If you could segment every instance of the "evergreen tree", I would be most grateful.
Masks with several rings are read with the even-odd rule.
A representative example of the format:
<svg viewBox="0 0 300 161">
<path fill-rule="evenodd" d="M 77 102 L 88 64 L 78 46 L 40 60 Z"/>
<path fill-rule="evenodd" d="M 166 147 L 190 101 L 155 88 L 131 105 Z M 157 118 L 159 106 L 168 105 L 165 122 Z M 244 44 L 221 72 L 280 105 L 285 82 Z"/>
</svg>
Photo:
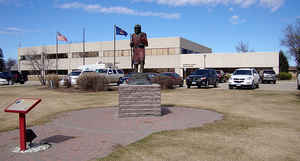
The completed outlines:
<svg viewBox="0 0 300 161">
<path fill-rule="evenodd" d="M 4 72 L 5 70 L 5 63 L 3 53 L 1 47 L 0 50 L 0 72 Z"/>
<path fill-rule="evenodd" d="M 279 68 L 280 72 L 288 72 L 289 66 L 289 64 L 287 58 L 284 54 L 283 51 L 280 51 L 279 54 Z"/>
</svg>

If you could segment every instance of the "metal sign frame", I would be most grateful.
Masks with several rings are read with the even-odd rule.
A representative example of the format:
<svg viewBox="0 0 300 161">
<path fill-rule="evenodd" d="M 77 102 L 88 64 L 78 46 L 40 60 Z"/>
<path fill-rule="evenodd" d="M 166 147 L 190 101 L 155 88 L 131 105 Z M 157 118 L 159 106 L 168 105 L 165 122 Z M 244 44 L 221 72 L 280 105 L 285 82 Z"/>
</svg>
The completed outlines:
<svg viewBox="0 0 300 161">
<path fill-rule="evenodd" d="M 40 98 L 17 98 L 14 102 L 7 106 L 4 111 L 7 112 L 15 113 L 19 113 L 19 125 L 20 143 L 20 149 L 21 151 L 25 151 L 26 149 L 26 118 L 25 114 L 29 112 L 31 110 L 38 104 L 42 101 L 41 100 Z M 17 110 L 13 108 L 15 104 L 20 104 L 17 102 L 23 100 L 30 100 L 34 102 L 28 107 L 28 104 L 26 109 L 25 107 L 24 110 L 20 109 L 21 110 Z M 12 108 L 14 109 L 9 109 Z M 21 101 L 20 103 L 22 103 Z"/>
</svg>

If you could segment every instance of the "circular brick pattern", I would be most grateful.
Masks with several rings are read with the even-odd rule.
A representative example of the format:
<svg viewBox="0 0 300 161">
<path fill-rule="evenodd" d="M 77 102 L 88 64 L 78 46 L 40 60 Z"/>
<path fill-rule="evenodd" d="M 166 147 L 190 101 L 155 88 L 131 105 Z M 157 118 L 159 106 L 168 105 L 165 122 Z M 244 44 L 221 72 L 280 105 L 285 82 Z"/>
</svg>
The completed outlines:
<svg viewBox="0 0 300 161">
<path fill-rule="evenodd" d="M 17 160 L 21 160 L 32 161 L 41 160 L 45 161 L 49 160 L 78 161 L 83 161 L 103 157 L 111 153 L 116 145 L 122 145 L 124 146 L 137 141 L 155 132 L 166 130 L 187 129 L 185 128 L 199 127 L 206 123 L 210 123 L 222 119 L 222 115 L 215 112 L 190 108 L 176 107 L 163 108 L 165 115 L 158 117 L 141 117 L 119 118 L 118 115 L 118 108 L 104 108 L 90 109 L 65 113 L 61 114 L 54 120 L 44 125 L 31 127 L 39 137 L 33 142 L 49 143 L 53 146 L 46 151 L 35 153 L 20 154 L 11 152 L 19 142 L 19 131 L 15 130 L 7 132 L 0 133 L 0 161 Z"/>
</svg>

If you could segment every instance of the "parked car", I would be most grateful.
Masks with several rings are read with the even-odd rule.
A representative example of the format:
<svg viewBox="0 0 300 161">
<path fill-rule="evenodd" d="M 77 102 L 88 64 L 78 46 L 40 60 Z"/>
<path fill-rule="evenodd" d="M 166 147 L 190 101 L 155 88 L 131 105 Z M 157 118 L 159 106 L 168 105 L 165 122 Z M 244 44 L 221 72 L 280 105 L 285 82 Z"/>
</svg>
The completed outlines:
<svg viewBox="0 0 300 161">
<path fill-rule="evenodd" d="M 121 83 L 121 84 L 124 83 L 128 83 L 128 78 L 129 80 L 132 75 L 132 74 L 136 74 L 133 72 L 131 73 L 125 74 L 123 78 L 122 76 Z M 155 77 L 159 76 L 159 74 L 157 73 L 146 73 L 150 81 L 153 82 Z"/>
<path fill-rule="evenodd" d="M 124 77 L 124 73 L 123 70 L 119 69 L 107 68 L 103 69 L 98 69 L 95 71 L 101 75 L 103 75 L 108 78 L 110 83 L 117 83 L 118 85 L 122 83 L 122 78 Z"/>
<path fill-rule="evenodd" d="M 262 83 L 269 83 L 273 82 L 271 83 L 276 84 L 276 74 L 274 70 L 265 70 L 261 71 L 261 79 Z"/>
<path fill-rule="evenodd" d="M 229 80 L 229 89 L 233 89 L 233 87 L 244 87 L 253 88 L 251 89 L 259 88 L 259 83 L 260 79 L 259 75 L 255 69 L 245 68 L 247 69 L 239 69 L 235 70 L 230 79 Z"/>
<path fill-rule="evenodd" d="M 0 78 L 3 80 L 1 81 L 2 83 L 7 82 L 8 85 L 13 85 L 15 83 L 13 75 L 9 72 L 0 72 Z M 4 78 L 6 81 L 3 81 Z"/>
<path fill-rule="evenodd" d="M 178 74 L 174 72 L 163 72 L 165 73 L 160 73 L 160 76 L 166 76 L 171 78 L 175 83 L 175 85 L 180 85 L 178 86 L 183 87 L 184 82 L 182 77 Z"/>
<path fill-rule="evenodd" d="M 217 75 L 219 83 L 225 82 L 226 81 L 225 76 L 225 74 L 223 70 L 216 70 Z"/>
<path fill-rule="evenodd" d="M 15 83 L 17 83 L 24 84 L 27 80 L 28 82 L 28 78 L 27 74 L 18 72 L 19 71 L 11 71 L 12 76 L 13 75 Z"/>
<path fill-rule="evenodd" d="M 297 87 L 299 91 L 300 89 L 300 71 L 297 76 Z"/>
<path fill-rule="evenodd" d="M 68 74 L 67 78 L 68 80 L 63 79 L 62 81 L 66 81 L 70 80 L 71 84 L 72 85 L 76 85 L 77 83 L 77 81 L 79 77 L 82 72 L 83 71 L 77 70 L 79 71 L 74 71 Z M 64 84 L 63 82 L 62 84 Z"/>
<path fill-rule="evenodd" d="M 6 85 L 10 83 L 5 79 L 0 77 L 0 85 Z"/>
<path fill-rule="evenodd" d="M 212 85 L 217 88 L 218 82 L 217 74 L 215 69 L 198 69 L 191 73 L 186 79 L 187 88 L 190 88 L 192 86 L 198 86 L 198 88 L 201 88 L 201 86 L 208 87 L 210 86 L 208 85 Z"/>
</svg>

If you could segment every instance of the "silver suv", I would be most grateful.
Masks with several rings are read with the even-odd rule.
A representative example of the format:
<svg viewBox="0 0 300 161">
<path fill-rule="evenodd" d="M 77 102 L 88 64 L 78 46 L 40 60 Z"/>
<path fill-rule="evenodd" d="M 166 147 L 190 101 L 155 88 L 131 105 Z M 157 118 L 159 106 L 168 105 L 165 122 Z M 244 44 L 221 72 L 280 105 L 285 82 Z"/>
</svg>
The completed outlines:
<svg viewBox="0 0 300 161">
<path fill-rule="evenodd" d="M 274 70 L 265 70 L 261 71 L 261 79 L 262 83 L 269 83 L 273 82 L 271 83 L 276 84 L 276 74 Z"/>
<path fill-rule="evenodd" d="M 122 81 L 122 77 L 124 77 L 124 73 L 123 70 L 119 69 L 107 68 L 103 69 L 98 69 L 95 71 L 101 75 L 105 75 L 104 76 L 109 79 L 110 83 L 117 83 L 119 85 Z"/>
</svg>

